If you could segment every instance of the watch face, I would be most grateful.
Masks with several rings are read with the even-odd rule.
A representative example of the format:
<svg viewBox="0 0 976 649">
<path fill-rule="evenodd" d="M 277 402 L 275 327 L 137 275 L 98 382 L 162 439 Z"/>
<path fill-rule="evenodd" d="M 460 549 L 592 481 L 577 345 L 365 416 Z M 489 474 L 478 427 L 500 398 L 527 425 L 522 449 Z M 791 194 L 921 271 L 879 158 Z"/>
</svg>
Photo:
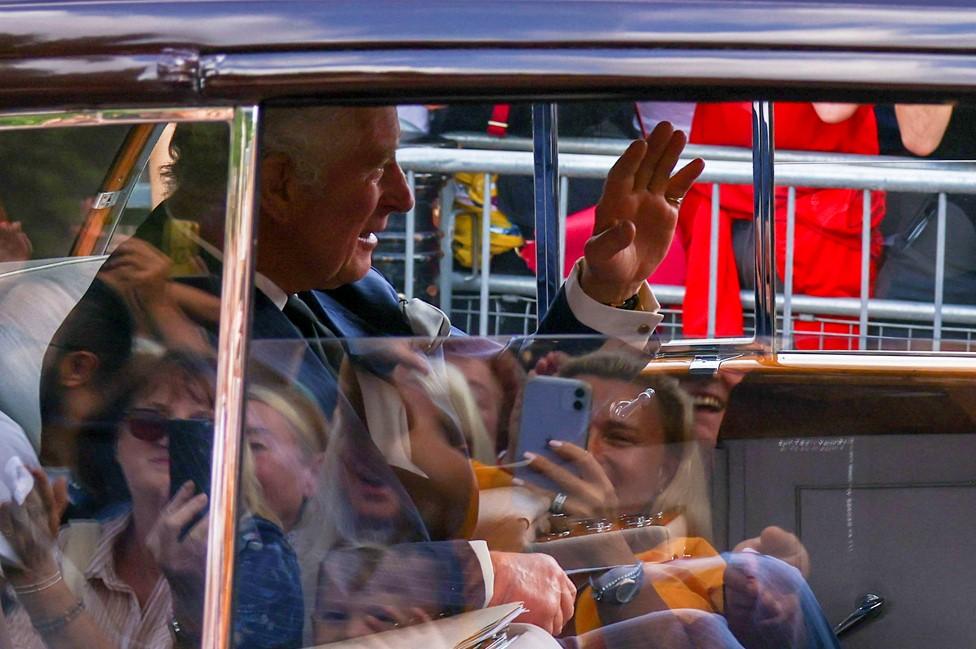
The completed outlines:
<svg viewBox="0 0 976 649">
<path fill-rule="evenodd" d="M 629 603 L 637 593 L 639 589 L 639 585 L 636 579 L 628 577 L 620 581 L 616 587 L 614 595 L 618 603 L 623 604 Z"/>
</svg>

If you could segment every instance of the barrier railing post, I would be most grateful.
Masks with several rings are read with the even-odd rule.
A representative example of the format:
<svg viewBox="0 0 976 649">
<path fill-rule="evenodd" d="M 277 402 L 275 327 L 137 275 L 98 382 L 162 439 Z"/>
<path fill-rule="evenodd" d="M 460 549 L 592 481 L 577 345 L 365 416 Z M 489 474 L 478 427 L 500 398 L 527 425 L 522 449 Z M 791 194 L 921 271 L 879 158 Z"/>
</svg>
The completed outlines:
<svg viewBox="0 0 976 649">
<path fill-rule="evenodd" d="M 867 346 L 869 314 L 868 306 L 870 287 L 871 239 L 871 191 L 866 188 L 863 192 L 862 209 L 862 222 L 860 284 L 860 298 L 861 302 L 859 324 L 859 350 L 865 350 Z"/>
<path fill-rule="evenodd" d="M 488 335 L 489 303 L 490 250 L 490 232 L 492 205 L 491 197 L 493 189 L 492 176 L 488 173 L 484 173 L 484 189 L 483 206 L 480 241 L 480 298 L 479 321 L 479 335 L 483 337 Z"/>
<path fill-rule="evenodd" d="M 776 298 L 776 272 L 774 238 L 774 118 L 773 103 L 766 101 L 759 101 L 752 104 L 753 176 L 756 254 L 755 321 L 755 337 L 760 344 L 776 346 L 775 334 Z"/>
<path fill-rule="evenodd" d="M 782 344 L 784 348 L 792 347 L 792 320 L 795 235 L 796 187 L 790 186 L 787 193 L 786 238 L 786 253 L 784 273 L 784 295 Z"/>
<path fill-rule="evenodd" d="M 452 273 L 453 269 L 453 253 L 454 213 L 453 207 L 455 190 L 453 180 L 449 179 L 441 190 L 440 195 L 440 227 L 441 239 L 440 243 L 441 253 L 439 264 L 439 291 L 440 309 L 446 313 L 450 313 L 452 309 L 453 289 Z"/>
<path fill-rule="evenodd" d="M 939 351 L 941 347 L 942 327 L 942 311 L 944 300 L 944 288 L 946 233 L 946 220 L 947 198 L 945 193 L 940 193 L 938 197 L 937 228 L 937 242 L 935 264 L 935 285 L 933 329 L 933 351 Z"/>
<path fill-rule="evenodd" d="M 561 175 L 559 181 L 559 196 L 558 229 L 559 254 L 558 261 L 559 277 L 565 279 L 566 245 L 566 234 L 568 210 L 569 192 L 569 176 Z"/>
<path fill-rule="evenodd" d="M 413 298 L 414 281 L 415 265 L 414 267 L 415 244 L 415 219 L 416 201 L 405 216 L 405 249 L 404 292 L 405 298 L 409 300 Z M 411 194 L 416 200 L 416 185 L 415 172 L 411 170 L 407 172 L 407 179 Z"/>
<path fill-rule="evenodd" d="M 720 222 L 720 183 L 714 183 L 712 187 L 709 252 L 709 275 L 707 303 L 707 321 L 706 336 L 713 339 L 716 335 L 717 301 L 719 228 Z"/>
<path fill-rule="evenodd" d="M 537 310 L 539 321 L 543 319 L 556 295 L 560 283 L 561 271 L 558 267 L 558 221 L 556 201 L 558 170 L 557 136 L 558 132 L 556 103 L 538 103 L 532 105 L 532 114 L 534 170 L 535 221 L 537 273 Z"/>
</svg>

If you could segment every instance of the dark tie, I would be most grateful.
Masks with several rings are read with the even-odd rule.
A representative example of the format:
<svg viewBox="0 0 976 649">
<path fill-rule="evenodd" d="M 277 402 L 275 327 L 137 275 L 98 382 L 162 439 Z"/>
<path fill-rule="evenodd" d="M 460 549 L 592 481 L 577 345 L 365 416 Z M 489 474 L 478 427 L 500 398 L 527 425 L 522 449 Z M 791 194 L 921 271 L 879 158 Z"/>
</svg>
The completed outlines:
<svg viewBox="0 0 976 649">
<path fill-rule="evenodd" d="M 337 337 L 315 314 L 309 306 L 296 294 L 292 294 L 288 298 L 283 310 L 284 315 L 294 324 L 305 338 L 308 345 L 324 364 L 337 372 L 341 364 L 342 351 L 340 346 L 336 343 Z"/>
</svg>

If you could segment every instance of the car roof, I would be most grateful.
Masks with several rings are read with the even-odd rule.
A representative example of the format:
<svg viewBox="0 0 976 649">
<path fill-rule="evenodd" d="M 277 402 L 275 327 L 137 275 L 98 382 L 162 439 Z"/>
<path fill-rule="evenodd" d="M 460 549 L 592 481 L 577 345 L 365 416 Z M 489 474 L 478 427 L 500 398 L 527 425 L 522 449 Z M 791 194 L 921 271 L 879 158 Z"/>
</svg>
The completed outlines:
<svg viewBox="0 0 976 649">
<path fill-rule="evenodd" d="M 933 3 L 885 2 L 874 0 L 819 2 L 714 0 L 641 2 L 632 0 L 495 0 L 485 3 L 460 3 L 455 0 L 276 0 L 172 0 L 148 3 L 130 0 L 60 1 L 37 0 L 0 3 L 0 101 L 4 105 L 63 105 L 82 91 L 94 102 L 140 101 L 155 103 L 204 96 L 214 100 L 241 95 L 226 91 L 241 80 L 206 95 L 196 69 L 184 74 L 188 64 L 213 72 L 229 57 L 244 57 L 245 76 L 286 74 L 310 65 L 309 55 L 320 63 L 336 52 L 357 54 L 332 64 L 409 68 L 410 54 L 421 53 L 451 61 L 461 51 L 475 49 L 487 52 L 525 50 L 521 59 L 498 59 L 493 74 L 520 72 L 521 61 L 539 60 L 554 50 L 599 50 L 729 52 L 791 52 L 860 53 L 864 55 L 927 53 L 954 56 L 976 51 L 976 7 L 952 0 Z M 253 66 L 254 56 L 277 57 Z M 251 82 L 252 98 L 266 95 Z"/>
</svg>

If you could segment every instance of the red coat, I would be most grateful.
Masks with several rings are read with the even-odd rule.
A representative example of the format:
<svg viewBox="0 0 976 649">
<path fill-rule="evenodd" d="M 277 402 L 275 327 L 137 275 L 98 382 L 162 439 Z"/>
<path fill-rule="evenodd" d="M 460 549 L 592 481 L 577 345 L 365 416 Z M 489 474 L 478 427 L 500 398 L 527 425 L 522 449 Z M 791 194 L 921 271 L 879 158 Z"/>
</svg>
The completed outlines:
<svg viewBox="0 0 976 649">
<path fill-rule="evenodd" d="M 856 297 L 860 295 L 862 191 L 847 189 L 796 188 L 796 214 L 793 294 L 835 297 Z M 774 107 L 775 146 L 782 150 L 810 150 L 878 155 L 877 127 L 872 106 L 860 106 L 852 117 L 838 124 L 827 124 L 820 120 L 810 103 L 777 103 Z M 680 209 L 678 233 L 687 251 L 687 277 L 683 316 L 684 335 L 701 338 L 707 331 L 707 316 L 712 185 L 699 183 L 692 187 Z M 752 185 L 722 185 L 720 197 L 717 313 L 715 333 L 719 336 L 743 335 L 743 322 L 739 283 L 731 243 L 731 219 L 752 219 L 754 207 Z M 703 103 L 697 105 L 691 132 L 692 143 L 751 147 L 751 103 Z M 787 187 L 775 188 L 776 266 L 781 282 L 784 274 Z M 872 192 L 871 286 L 881 251 L 881 237 L 878 227 L 884 213 L 884 192 Z M 797 337 L 797 346 L 848 347 L 848 338 L 838 338 L 821 345 L 816 339 Z M 810 330 L 815 323 L 796 322 L 794 331 Z M 827 326 L 827 330 L 851 332 L 850 325 Z"/>
</svg>

